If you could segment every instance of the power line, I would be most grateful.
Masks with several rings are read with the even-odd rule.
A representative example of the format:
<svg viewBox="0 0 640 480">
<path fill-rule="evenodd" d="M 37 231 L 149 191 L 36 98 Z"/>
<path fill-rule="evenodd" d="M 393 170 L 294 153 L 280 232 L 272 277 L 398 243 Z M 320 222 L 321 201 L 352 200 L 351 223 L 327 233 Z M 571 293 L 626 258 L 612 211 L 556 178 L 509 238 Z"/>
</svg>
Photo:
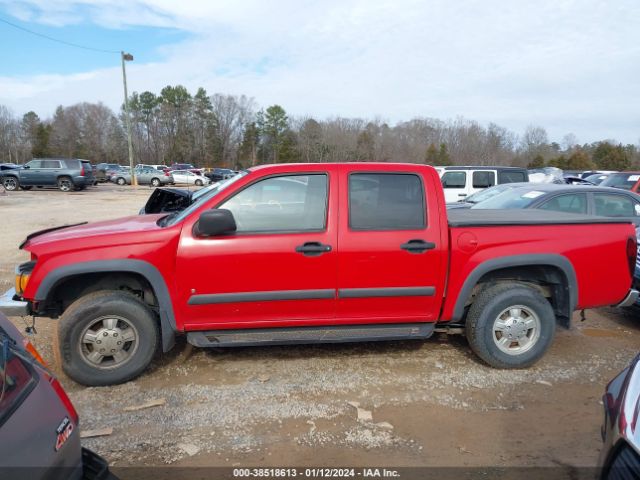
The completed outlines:
<svg viewBox="0 0 640 480">
<path fill-rule="evenodd" d="M 40 37 L 59 43 L 81 49 L 99 52 L 106 53 L 120 53 L 119 51 L 111 50 L 100 49 L 81 45 L 74 43 L 54 38 L 50 36 L 33 31 L 11 22 L 5 19 L 0 18 L 0 22 L 4 23 L 13 27 L 36 36 Z"/>
</svg>

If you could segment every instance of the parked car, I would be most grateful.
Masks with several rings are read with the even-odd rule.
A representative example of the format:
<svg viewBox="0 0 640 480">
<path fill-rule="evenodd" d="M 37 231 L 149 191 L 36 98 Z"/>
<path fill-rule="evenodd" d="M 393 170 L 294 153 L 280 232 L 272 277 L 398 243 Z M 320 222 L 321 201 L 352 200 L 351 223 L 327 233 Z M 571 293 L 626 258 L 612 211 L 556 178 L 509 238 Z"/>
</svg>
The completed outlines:
<svg viewBox="0 0 640 480">
<path fill-rule="evenodd" d="M 607 305 L 630 306 L 639 296 L 632 283 L 637 251 L 635 227 L 623 219 L 571 215 L 555 212 L 446 210 L 437 171 L 426 165 L 387 163 L 270 164 L 243 171 L 182 210 L 171 214 L 139 215 L 118 220 L 50 229 L 30 234 L 20 247 L 34 259 L 17 266 L 16 289 L 6 292 L 4 306 L 37 317 L 58 317 L 58 342 L 62 368 L 74 380 L 85 385 L 107 385 L 134 379 L 146 369 L 160 345 L 164 352 L 172 348 L 177 335 L 185 335 L 188 342 L 199 347 L 230 347 L 251 345 L 342 342 L 427 338 L 436 331 L 464 332 L 473 351 L 487 364 L 496 368 L 525 368 L 540 360 L 552 342 L 557 324 L 569 328 L 573 311 Z"/>
<path fill-rule="evenodd" d="M 169 168 L 171 171 L 178 170 L 188 170 L 198 175 L 202 175 L 202 171 L 191 164 L 185 163 L 176 163 L 171 165 Z"/>
<path fill-rule="evenodd" d="M 572 186 L 557 184 L 532 184 L 527 186 L 521 186 L 504 192 L 470 207 L 471 210 L 502 209 L 535 209 L 568 213 L 593 215 L 623 219 L 640 226 L 640 195 L 608 187 L 581 185 Z"/>
<path fill-rule="evenodd" d="M 174 183 L 174 178 L 170 172 L 162 172 L 152 167 L 147 166 L 140 169 L 134 169 L 137 182 L 140 185 L 149 185 L 155 187 L 157 187 Z M 111 181 L 119 185 L 130 185 L 132 180 L 130 169 L 124 170 L 124 169 L 114 173 L 111 177 Z"/>
<path fill-rule="evenodd" d="M 637 423 L 640 412 L 640 354 L 631 363 L 607 385 L 606 392 L 603 397 L 604 417 L 601 430 L 603 445 L 599 459 L 599 479 L 606 480 L 638 479 L 640 475 L 640 424 Z"/>
<path fill-rule="evenodd" d="M 581 173 L 580 177 L 585 178 L 598 174 L 607 175 L 607 176 L 613 173 L 619 173 L 616 171 L 596 170 L 589 170 Z"/>
<path fill-rule="evenodd" d="M 100 163 L 96 165 L 96 178 L 98 182 L 105 182 L 109 181 L 110 174 L 123 168 L 118 164 L 108 163 Z"/>
<path fill-rule="evenodd" d="M 51 187 L 55 186 L 62 191 L 66 192 L 74 190 L 81 190 L 94 184 L 94 179 L 91 165 L 88 160 L 59 158 L 44 158 L 42 159 L 34 159 L 19 168 L 5 171 L 2 175 L 2 181 L 6 190 L 13 191 L 18 189 L 29 190 L 34 186 L 41 187 Z"/>
<path fill-rule="evenodd" d="M 218 182 L 224 180 L 233 176 L 237 174 L 237 172 L 233 170 L 229 169 L 221 168 L 215 168 L 210 171 L 203 174 L 213 182 Z"/>
<path fill-rule="evenodd" d="M 640 171 L 624 172 L 613 173 L 607 178 L 601 182 L 600 186 L 607 186 L 631 191 L 637 193 L 640 191 Z"/>
<path fill-rule="evenodd" d="M 202 175 L 199 175 L 191 171 L 187 170 L 172 170 L 171 173 L 176 184 L 185 184 L 190 185 L 201 186 L 208 185 L 211 181 L 210 179 Z"/>
<path fill-rule="evenodd" d="M 170 213 L 180 211 L 185 209 L 203 195 L 207 194 L 218 188 L 223 182 L 216 182 L 206 187 L 196 190 L 190 190 L 174 188 L 156 189 L 153 191 L 144 207 L 139 212 L 139 214 Z"/>
<path fill-rule="evenodd" d="M 0 446 L 0 472 L 3 479 L 59 480 L 76 479 L 118 479 L 110 473 L 107 462 L 95 453 L 81 446 L 78 414 L 59 381 L 45 366 L 40 356 L 31 343 L 25 339 L 8 319 L 0 312 Z"/>
<path fill-rule="evenodd" d="M 445 167 L 445 171 L 440 176 L 445 196 L 446 203 L 452 203 L 465 198 L 470 195 L 478 191 L 498 184 L 522 182 L 528 182 L 529 180 L 527 169 L 515 167 L 499 167 L 454 166 L 456 167 Z"/>
</svg>

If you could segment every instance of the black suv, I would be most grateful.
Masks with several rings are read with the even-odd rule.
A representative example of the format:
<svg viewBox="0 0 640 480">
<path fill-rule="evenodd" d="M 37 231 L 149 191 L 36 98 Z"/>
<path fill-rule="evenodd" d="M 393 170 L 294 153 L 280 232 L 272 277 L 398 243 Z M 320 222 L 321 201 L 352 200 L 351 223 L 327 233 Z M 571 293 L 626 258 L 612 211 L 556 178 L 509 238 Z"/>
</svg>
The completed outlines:
<svg viewBox="0 0 640 480">
<path fill-rule="evenodd" d="M 62 191 L 81 190 L 94 184 L 94 177 L 91 164 L 88 160 L 59 158 L 44 158 L 42 159 L 34 159 L 19 168 L 2 172 L 2 183 L 6 190 L 13 191 L 18 189 L 29 190 L 34 186 L 41 187 L 56 187 Z"/>
</svg>

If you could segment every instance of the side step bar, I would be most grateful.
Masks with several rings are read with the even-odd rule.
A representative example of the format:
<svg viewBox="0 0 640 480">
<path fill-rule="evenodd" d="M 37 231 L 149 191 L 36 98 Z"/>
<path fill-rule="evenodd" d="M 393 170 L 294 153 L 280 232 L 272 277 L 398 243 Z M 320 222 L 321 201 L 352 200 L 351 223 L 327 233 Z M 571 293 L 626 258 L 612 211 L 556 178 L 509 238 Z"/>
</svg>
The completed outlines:
<svg viewBox="0 0 640 480">
<path fill-rule="evenodd" d="M 191 344 L 198 347 L 241 347 L 246 346 L 336 343 L 379 341 L 414 339 L 425 339 L 430 337 L 434 331 L 435 323 L 428 323 L 357 325 L 277 328 L 259 329 L 223 330 L 187 332 L 187 341 Z"/>
</svg>

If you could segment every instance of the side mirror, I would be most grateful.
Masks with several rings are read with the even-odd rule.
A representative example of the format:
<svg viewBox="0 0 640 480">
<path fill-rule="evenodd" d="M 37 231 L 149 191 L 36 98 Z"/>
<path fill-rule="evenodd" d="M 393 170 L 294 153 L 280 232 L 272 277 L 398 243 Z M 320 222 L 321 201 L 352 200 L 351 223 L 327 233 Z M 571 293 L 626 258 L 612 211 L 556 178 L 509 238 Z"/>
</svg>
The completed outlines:
<svg viewBox="0 0 640 480">
<path fill-rule="evenodd" d="M 234 233 L 237 228 L 235 220 L 231 211 L 226 209 L 212 209 L 206 211 L 201 214 L 198 223 L 196 232 L 198 236 L 215 236 Z"/>
<path fill-rule="evenodd" d="M 30 166 L 28 165 L 24 165 L 24 167 L 22 168 L 26 169 L 30 169 Z"/>
</svg>

